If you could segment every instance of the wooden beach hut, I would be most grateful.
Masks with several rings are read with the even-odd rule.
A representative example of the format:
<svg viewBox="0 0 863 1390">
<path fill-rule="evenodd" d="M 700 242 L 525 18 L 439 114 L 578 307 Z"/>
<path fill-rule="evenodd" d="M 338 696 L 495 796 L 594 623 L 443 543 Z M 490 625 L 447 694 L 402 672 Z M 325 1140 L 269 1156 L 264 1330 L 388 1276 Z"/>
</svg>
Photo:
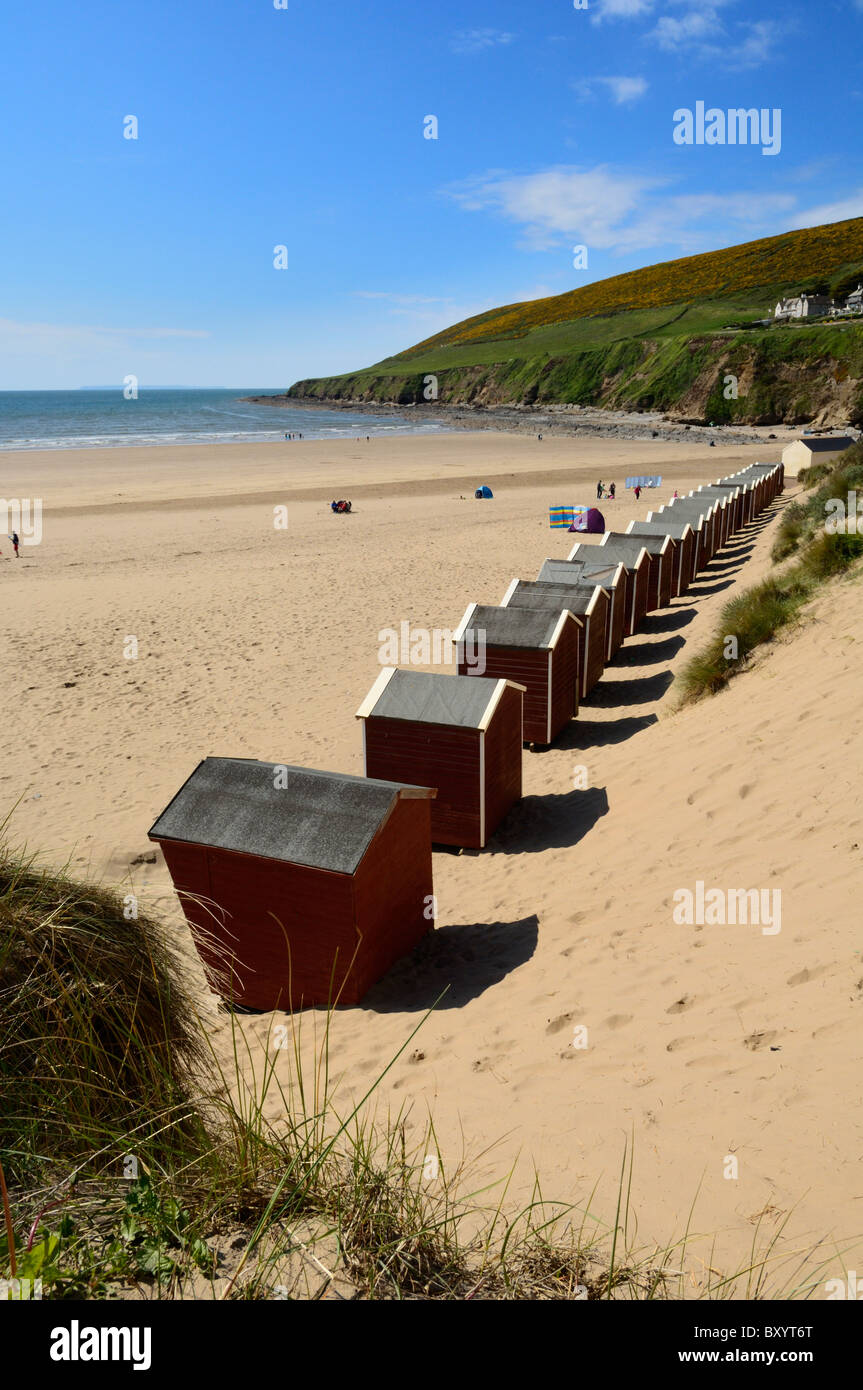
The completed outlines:
<svg viewBox="0 0 863 1390">
<path fill-rule="evenodd" d="M 796 474 L 799 469 L 811 467 L 815 463 L 831 462 L 856 442 L 849 436 L 803 436 L 784 447 L 782 454 L 782 463 Z"/>
<path fill-rule="evenodd" d="M 624 617 L 623 638 L 630 637 L 637 631 L 648 609 L 651 572 L 651 557 L 643 546 L 636 549 L 634 554 L 632 545 L 625 545 L 622 550 L 613 543 L 607 544 L 601 542 L 598 546 L 576 543 L 569 554 L 569 561 L 583 560 L 587 563 L 622 564 L 626 575 L 627 595 Z"/>
<path fill-rule="evenodd" d="M 524 742 L 548 746 L 577 712 L 578 674 L 578 633 L 581 621 L 569 610 L 552 611 L 511 607 L 483 606 L 472 603 L 468 607 L 453 637 L 457 648 L 458 674 L 476 679 L 479 675 L 512 681 L 524 687 L 522 735 Z M 483 671 L 465 661 L 465 646 L 482 655 Z"/>
<path fill-rule="evenodd" d="M 386 666 L 356 713 L 363 726 L 364 771 L 370 778 L 435 787 L 437 794 L 431 805 L 431 838 L 434 843 L 481 849 L 522 793 L 522 736 L 524 687 L 510 680 L 402 670 Z"/>
<path fill-rule="evenodd" d="M 692 498 L 678 498 L 660 508 L 657 513 L 648 513 L 648 519 L 653 520 L 658 518 L 689 523 L 698 535 L 698 551 L 696 564 L 699 572 L 707 566 L 715 553 L 717 548 L 716 504 L 709 501 L 700 502 Z"/>
<path fill-rule="evenodd" d="M 432 927 L 432 868 L 430 806 L 434 789 L 246 759 L 210 757 L 201 762 L 154 824 L 148 834 L 161 848 L 198 950 L 219 993 L 236 1004 L 263 1010 L 290 1009 L 333 1003 L 352 1004 Z"/>
<path fill-rule="evenodd" d="M 556 584 L 568 584 L 600 586 L 609 594 L 611 602 L 607 628 L 605 662 L 609 663 L 623 642 L 626 629 L 626 615 L 631 605 L 631 581 L 624 566 L 619 563 L 603 561 L 598 554 L 596 558 L 569 560 L 545 559 L 537 577 L 539 581 Z"/>
<path fill-rule="evenodd" d="M 721 479 L 711 486 L 721 488 L 736 492 L 738 496 L 738 510 L 739 530 L 748 525 L 754 516 L 755 485 L 752 479 L 744 479 L 738 480 L 731 478 Z"/>
<path fill-rule="evenodd" d="M 675 584 L 674 570 L 677 560 L 675 543 L 666 535 L 635 535 L 629 531 L 607 533 L 611 539 L 602 543 L 603 550 L 613 539 L 616 554 L 625 554 L 624 547 L 629 547 L 631 554 L 637 544 L 642 544 L 649 557 L 648 612 L 668 606 L 673 595 Z"/>
<path fill-rule="evenodd" d="M 656 520 L 643 522 L 630 521 L 626 533 L 645 539 L 667 539 L 669 543 L 668 562 L 667 568 L 670 574 L 670 597 L 678 597 L 685 593 L 694 577 L 697 542 L 696 534 L 687 521 L 678 524 Z"/>
<path fill-rule="evenodd" d="M 646 552 L 648 576 L 645 613 L 651 612 L 668 605 L 671 597 L 673 549 L 667 537 L 638 537 L 624 532 L 607 532 L 600 544 L 600 549 L 625 562 L 627 557 L 638 557 L 640 547 Z"/>
<path fill-rule="evenodd" d="M 716 509 L 716 550 L 721 549 L 727 544 L 733 533 L 732 528 L 735 514 L 731 494 L 728 490 L 700 487 L 688 494 L 688 500 L 702 501 L 714 504 Z"/>
<path fill-rule="evenodd" d="M 746 486 L 742 484 L 729 484 L 715 483 L 698 488 L 694 495 L 698 497 L 713 498 L 721 502 L 723 496 L 727 498 L 727 512 L 726 543 L 746 525 Z"/>
<path fill-rule="evenodd" d="M 762 478 L 767 485 L 767 492 L 765 505 L 784 490 L 784 479 L 785 467 L 783 462 L 776 462 L 767 464 L 757 463 L 749 466 L 746 471 Z"/>
<path fill-rule="evenodd" d="M 719 481 L 737 483 L 748 481 L 753 484 L 755 495 L 753 510 L 754 514 L 759 514 L 784 488 L 784 465 L 780 463 L 754 464 L 737 473 Z"/>
<path fill-rule="evenodd" d="M 606 665 L 607 631 L 611 616 L 612 599 L 610 594 L 600 586 L 588 583 L 559 585 L 540 581 L 525 581 L 514 578 L 500 602 L 503 607 L 537 608 L 552 612 L 570 611 L 580 619 L 581 625 L 578 632 L 579 664 L 578 697 L 583 700 L 602 675 Z"/>
</svg>

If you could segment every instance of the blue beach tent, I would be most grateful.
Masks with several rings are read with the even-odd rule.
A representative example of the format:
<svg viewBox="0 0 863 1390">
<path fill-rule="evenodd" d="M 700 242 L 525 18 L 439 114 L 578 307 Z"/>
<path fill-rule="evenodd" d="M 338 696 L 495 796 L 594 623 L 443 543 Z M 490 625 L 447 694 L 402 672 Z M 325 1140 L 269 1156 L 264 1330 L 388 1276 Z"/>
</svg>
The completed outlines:
<svg viewBox="0 0 863 1390">
<path fill-rule="evenodd" d="M 486 485 L 482 485 L 475 490 L 475 498 L 493 498 L 492 490 Z"/>
</svg>

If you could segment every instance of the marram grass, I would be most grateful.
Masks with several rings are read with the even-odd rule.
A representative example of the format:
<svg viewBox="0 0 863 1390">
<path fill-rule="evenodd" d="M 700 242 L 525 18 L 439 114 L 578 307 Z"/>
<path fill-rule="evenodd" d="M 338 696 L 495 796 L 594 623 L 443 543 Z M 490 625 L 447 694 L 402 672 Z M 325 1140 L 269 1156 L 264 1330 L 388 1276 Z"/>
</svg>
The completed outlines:
<svg viewBox="0 0 863 1390">
<path fill-rule="evenodd" d="M 224 1015 L 230 1061 L 220 1063 L 165 927 L 149 914 L 128 921 L 120 894 L 39 867 L 34 861 L 0 848 L 0 1266 L 0 1279 L 41 1280 L 43 1298 L 132 1297 L 250 1299 L 282 1297 L 285 1262 L 305 1250 L 325 1288 L 331 1272 L 315 1254 L 332 1250 L 346 1294 L 368 1299 L 545 1300 L 807 1297 L 836 1254 L 780 1246 L 782 1230 L 753 1234 L 751 1258 L 730 1274 L 717 1274 L 712 1258 L 688 1259 L 693 1244 L 706 1245 L 690 1228 L 663 1247 L 638 1245 L 632 1204 L 633 1144 L 627 1144 L 618 1181 L 617 1209 L 608 1218 L 597 1210 L 594 1192 L 572 1205 L 548 1200 L 537 1181 L 530 1201 L 515 1210 L 508 1198 L 513 1172 L 472 1187 L 471 1175 L 490 1155 L 445 1162 L 431 1118 L 411 1128 L 410 1112 L 370 1119 L 366 1102 L 424 1023 L 420 1021 L 360 1098 L 343 1110 L 329 1079 L 329 1012 L 288 1017 L 288 1054 L 267 1038 L 250 1040 L 233 1013 Z M 303 1065 L 302 1027 L 317 1028 L 312 1063 Z"/>
</svg>

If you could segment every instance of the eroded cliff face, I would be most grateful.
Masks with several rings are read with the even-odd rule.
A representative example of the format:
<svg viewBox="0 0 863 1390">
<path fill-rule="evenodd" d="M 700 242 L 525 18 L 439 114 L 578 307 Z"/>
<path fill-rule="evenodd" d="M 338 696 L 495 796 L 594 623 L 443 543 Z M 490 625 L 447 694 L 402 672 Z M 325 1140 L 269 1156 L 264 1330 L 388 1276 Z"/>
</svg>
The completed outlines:
<svg viewBox="0 0 863 1390">
<path fill-rule="evenodd" d="M 292 399 L 350 403 L 406 405 L 429 401 L 429 389 L 436 389 L 437 404 L 468 406 L 540 405 L 569 403 L 624 410 L 661 410 L 673 417 L 701 423 L 863 425 L 863 325 L 851 325 L 658 340 L 630 339 L 604 347 L 555 357 L 513 358 L 492 364 L 398 373 L 369 371 L 297 382 L 288 393 Z"/>
</svg>

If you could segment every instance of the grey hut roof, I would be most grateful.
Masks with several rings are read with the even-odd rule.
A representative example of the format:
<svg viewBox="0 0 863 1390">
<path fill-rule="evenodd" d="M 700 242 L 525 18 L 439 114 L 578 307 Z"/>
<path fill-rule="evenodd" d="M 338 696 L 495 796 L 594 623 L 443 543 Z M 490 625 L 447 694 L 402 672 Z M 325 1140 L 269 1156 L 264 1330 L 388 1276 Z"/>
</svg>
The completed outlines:
<svg viewBox="0 0 863 1390">
<path fill-rule="evenodd" d="M 685 518 L 691 522 L 693 517 L 706 521 L 710 518 L 717 505 L 716 499 L 707 498 L 700 501 L 694 498 L 675 499 L 660 509 L 660 514 Z"/>
<path fill-rule="evenodd" d="M 534 649 L 549 649 L 555 644 L 563 615 L 562 607 L 549 611 L 544 609 L 471 605 L 454 635 L 455 641 L 460 641 L 468 630 L 483 634 L 487 645 Z"/>
<path fill-rule="evenodd" d="M 612 539 L 603 543 L 600 547 L 602 551 L 608 551 L 620 555 L 629 554 L 636 560 L 641 549 L 645 549 L 651 554 L 660 554 L 667 537 L 656 533 L 650 534 L 640 534 L 633 532 L 626 533 L 607 533 Z"/>
<path fill-rule="evenodd" d="M 387 668 L 377 681 L 357 713 L 359 717 L 376 717 L 477 729 L 485 727 L 487 713 L 500 692 L 500 687 L 514 683 L 491 677 L 472 677 Z"/>
<path fill-rule="evenodd" d="M 584 583 L 558 584 L 542 581 L 528 581 L 518 580 L 510 588 L 505 596 L 505 607 L 538 608 L 557 612 L 566 609 L 576 615 L 587 614 L 598 591 L 603 592 L 600 585 L 590 582 Z"/>
<path fill-rule="evenodd" d="M 647 538 L 651 536 L 668 536 L 676 540 L 684 539 L 687 531 L 692 531 L 692 526 L 688 521 L 682 520 L 676 523 L 672 519 L 667 520 L 654 514 L 654 519 L 647 521 L 632 522 L 630 533 Z"/>
<path fill-rule="evenodd" d="M 648 549 L 642 540 L 619 533 L 606 533 L 610 538 L 603 541 L 599 547 L 600 553 L 628 567 L 632 567 L 638 560 L 642 550 Z"/>
<path fill-rule="evenodd" d="M 434 790 L 404 786 L 398 783 L 246 759 L 210 757 L 200 763 L 147 833 L 151 839 L 187 842 L 347 874 L 354 873 L 374 837 L 400 796 L 434 796 Z M 276 786 L 277 769 L 284 769 L 284 786 Z"/>
<path fill-rule="evenodd" d="M 612 588 L 616 582 L 618 563 L 598 558 L 594 562 L 592 558 L 580 556 L 575 560 L 560 560 L 547 558 L 543 563 L 538 576 L 539 580 L 556 584 L 583 583 L 589 578 L 595 583 Z"/>
<path fill-rule="evenodd" d="M 803 438 L 796 442 L 802 443 L 814 453 L 838 450 L 843 450 L 851 446 L 855 441 L 850 437 L 836 436 L 838 437 Z"/>
</svg>

